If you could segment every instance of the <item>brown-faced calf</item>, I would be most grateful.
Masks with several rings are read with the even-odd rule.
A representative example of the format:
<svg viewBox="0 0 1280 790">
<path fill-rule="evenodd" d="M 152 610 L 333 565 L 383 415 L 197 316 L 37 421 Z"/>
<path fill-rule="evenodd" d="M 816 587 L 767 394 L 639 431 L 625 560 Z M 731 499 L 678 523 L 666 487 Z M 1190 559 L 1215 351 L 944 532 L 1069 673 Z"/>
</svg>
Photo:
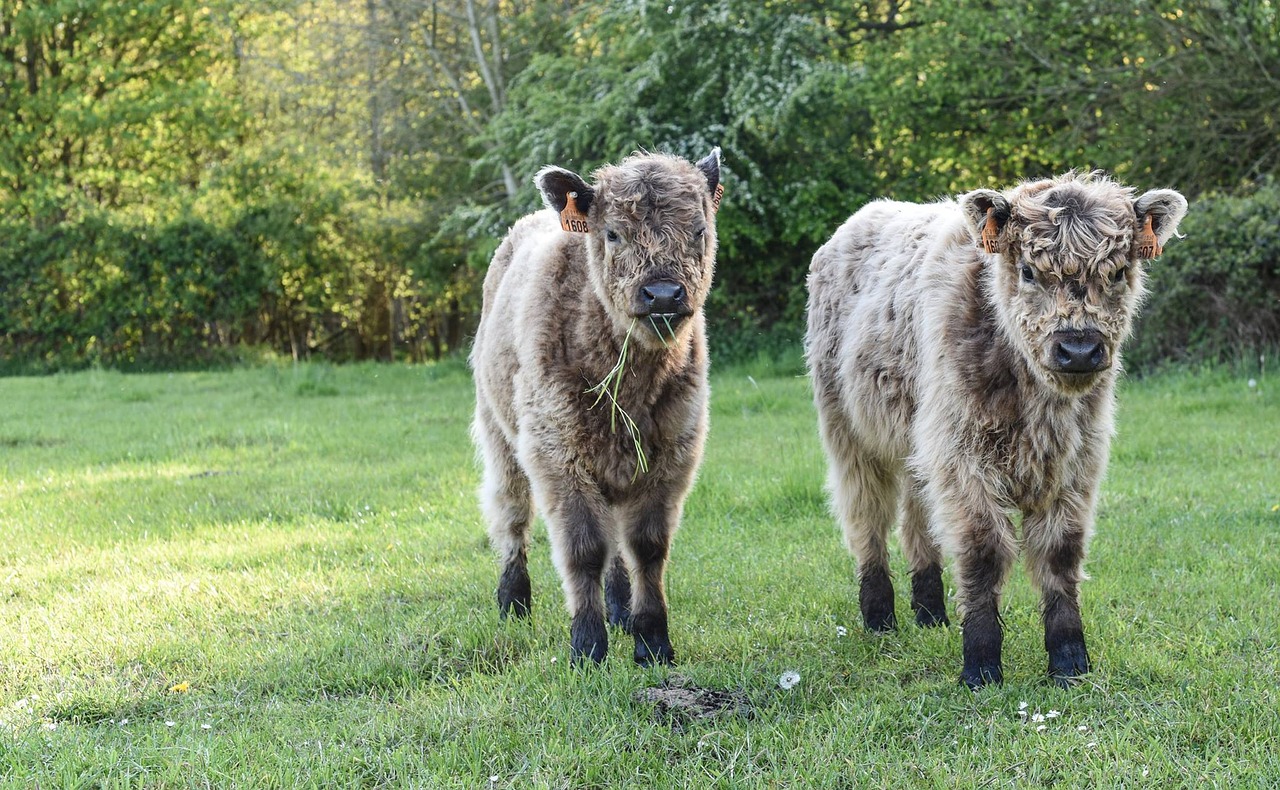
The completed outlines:
<svg viewBox="0 0 1280 790">
<path fill-rule="evenodd" d="M 637 663 L 672 662 L 663 579 L 671 541 L 700 462 L 708 421 L 707 357 L 702 308 L 712 282 L 716 245 L 715 217 L 719 182 L 719 148 L 696 164 L 666 155 L 638 155 L 595 171 L 591 185 L 571 171 L 547 166 L 535 178 L 548 208 L 515 223 L 495 254 L 484 284 L 482 315 L 471 357 L 478 397 L 473 431 L 484 465 L 481 500 L 502 569 L 497 595 L 501 614 L 523 616 L 532 608 L 526 549 L 534 505 L 545 518 L 571 616 L 572 659 L 602 661 L 607 650 L 605 585 L 609 620 L 633 631 Z"/>
<path fill-rule="evenodd" d="M 999 592 L 1020 546 L 1011 514 L 1021 512 L 1021 543 L 1031 577 L 1041 591 L 1049 675 L 1063 686 L 1089 669 L 1077 592 L 1113 428 L 1114 385 L 1121 369 L 1119 351 L 1143 295 L 1144 260 L 1157 256 L 1187 210 L 1182 194 L 1158 189 L 1140 196 L 1100 174 L 1070 174 L 1026 183 L 1003 192 L 983 189 L 930 205 L 875 201 L 854 214 L 814 256 L 811 268 L 806 351 L 828 463 L 832 506 L 859 567 L 861 612 L 868 629 L 885 630 L 896 626 L 885 538 L 901 505 L 900 537 L 912 576 L 912 607 L 920 625 L 946 624 L 941 568 L 943 551 L 955 558 L 963 625 L 963 682 L 972 687 L 1002 680 Z"/>
</svg>

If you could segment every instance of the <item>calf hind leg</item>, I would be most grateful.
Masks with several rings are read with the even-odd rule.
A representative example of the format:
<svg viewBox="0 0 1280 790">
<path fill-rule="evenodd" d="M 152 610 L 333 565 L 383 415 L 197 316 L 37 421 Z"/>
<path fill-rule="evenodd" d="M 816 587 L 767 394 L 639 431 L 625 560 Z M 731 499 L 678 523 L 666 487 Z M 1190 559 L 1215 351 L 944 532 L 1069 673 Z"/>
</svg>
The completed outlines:
<svg viewBox="0 0 1280 790">
<path fill-rule="evenodd" d="M 942 576 L 942 559 L 940 550 L 928 531 L 928 515 L 923 502 L 921 489 L 918 484 L 914 484 L 905 498 L 902 523 L 900 530 L 903 549 L 908 561 L 911 577 L 912 588 L 911 603 L 917 624 L 923 627 L 948 625 Z"/>
<path fill-rule="evenodd" d="M 527 567 L 527 552 L 529 532 L 533 514 L 529 481 L 515 460 L 514 452 L 481 412 L 478 416 L 475 432 L 485 460 L 481 496 L 482 507 L 487 521 L 490 543 L 498 555 L 501 569 L 497 592 L 497 601 L 501 617 L 527 617 L 531 611 L 531 585 Z"/>
<path fill-rule="evenodd" d="M 893 585 L 890 577 L 887 536 L 897 505 L 897 478 L 882 464 L 855 451 L 844 456 L 829 454 L 833 459 L 830 478 L 833 505 L 842 526 L 846 544 L 857 560 L 860 585 L 860 606 L 865 628 L 874 631 L 887 631 L 896 628 Z"/>
<path fill-rule="evenodd" d="M 609 624 L 631 631 L 631 606 L 632 590 L 629 571 L 620 553 L 614 560 L 606 576 L 605 585 L 605 598 Z"/>
</svg>

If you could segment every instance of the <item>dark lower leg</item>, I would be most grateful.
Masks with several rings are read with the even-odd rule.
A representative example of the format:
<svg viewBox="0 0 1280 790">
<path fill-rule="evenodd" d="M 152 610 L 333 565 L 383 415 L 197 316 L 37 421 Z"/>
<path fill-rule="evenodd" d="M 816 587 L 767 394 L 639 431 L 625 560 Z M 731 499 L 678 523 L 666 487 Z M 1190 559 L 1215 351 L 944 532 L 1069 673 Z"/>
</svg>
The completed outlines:
<svg viewBox="0 0 1280 790">
<path fill-rule="evenodd" d="M 894 611 L 894 592 L 887 564 L 863 565 L 860 571 L 860 606 L 865 627 L 873 631 L 888 631 L 896 628 L 896 617 Z"/>
<path fill-rule="evenodd" d="M 1074 596 L 1056 594 L 1051 596 L 1046 596 L 1044 616 L 1045 634 L 1045 645 L 1048 655 L 1048 673 L 1051 679 L 1060 686 L 1067 687 L 1078 677 L 1091 671 L 1084 638 L 1078 603 Z"/>
<path fill-rule="evenodd" d="M 957 562 L 964 603 L 963 630 L 963 666 L 961 682 L 973 689 L 991 683 L 998 684 L 1003 682 L 1001 659 L 1002 643 L 1002 626 L 999 615 L 1000 590 L 1008 567 L 1009 561 L 996 543 L 972 546 Z"/>
<path fill-rule="evenodd" d="M 521 551 L 508 562 L 502 571 L 497 590 L 497 598 L 500 614 L 503 619 L 512 616 L 519 618 L 527 617 L 531 611 L 531 583 L 527 568 L 527 559 L 525 551 Z"/>
<path fill-rule="evenodd" d="M 623 559 L 620 555 L 614 561 L 606 577 L 605 586 L 605 600 L 609 624 L 623 628 L 629 631 L 631 627 L 631 604 L 632 592 L 629 572 Z"/>
<path fill-rule="evenodd" d="M 637 570 L 631 603 L 631 631 L 635 640 L 634 660 L 640 665 L 669 664 L 674 663 L 674 653 L 669 638 L 667 609 L 664 590 L 664 573 L 668 555 L 669 537 L 661 522 L 644 525 L 628 538 L 628 544 Z"/>
<path fill-rule="evenodd" d="M 924 627 L 929 627 L 950 624 L 945 609 L 944 590 L 942 579 L 942 567 L 936 562 L 911 574 L 912 593 L 911 602 L 917 624 Z"/>
</svg>

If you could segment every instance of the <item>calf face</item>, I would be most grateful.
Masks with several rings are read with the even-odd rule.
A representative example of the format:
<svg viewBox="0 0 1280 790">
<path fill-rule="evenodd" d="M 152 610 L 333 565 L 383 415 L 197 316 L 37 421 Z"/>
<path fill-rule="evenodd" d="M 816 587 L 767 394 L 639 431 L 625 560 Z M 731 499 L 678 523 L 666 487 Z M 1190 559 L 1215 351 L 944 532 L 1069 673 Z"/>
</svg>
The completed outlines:
<svg viewBox="0 0 1280 790">
<path fill-rule="evenodd" d="M 1143 258 L 1155 257 L 1186 211 L 1186 200 L 1173 190 L 1153 190 L 1134 201 L 1133 191 L 1101 175 L 1069 173 L 1055 179 L 1027 183 L 1005 193 L 979 189 L 960 198 L 968 228 L 979 247 L 1003 259 L 993 272 L 991 301 L 1002 328 L 1042 381 L 1063 394 L 1078 394 L 1092 389 L 1105 371 L 1116 365 L 1118 348 L 1130 333 L 1132 320 L 1143 293 Z"/>
<path fill-rule="evenodd" d="M 712 283 L 716 247 L 715 214 L 720 174 L 720 153 L 718 147 L 695 165 L 668 156 L 636 156 L 595 172 L 593 185 L 569 170 L 548 166 L 535 179 L 547 206 L 560 213 L 564 229 L 586 234 L 593 286 L 618 330 L 627 331 L 634 322 L 636 340 L 647 347 L 660 347 L 678 338 L 691 316 L 700 312 Z"/>
</svg>

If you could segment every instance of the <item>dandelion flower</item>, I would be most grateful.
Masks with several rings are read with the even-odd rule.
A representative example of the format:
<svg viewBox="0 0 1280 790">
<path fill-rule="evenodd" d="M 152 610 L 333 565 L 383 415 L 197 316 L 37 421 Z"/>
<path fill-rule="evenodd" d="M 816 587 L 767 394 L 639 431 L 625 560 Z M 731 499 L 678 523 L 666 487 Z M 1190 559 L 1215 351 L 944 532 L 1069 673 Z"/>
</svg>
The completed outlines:
<svg viewBox="0 0 1280 790">
<path fill-rule="evenodd" d="M 778 685 L 785 690 L 789 690 L 797 685 L 800 681 L 801 677 L 799 673 L 793 670 L 787 670 L 779 677 Z"/>
<path fill-rule="evenodd" d="M 1276 512 L 1280 511 L 1280 504 L 1276 504 L 1271 507 L 1271 512 Z"/>
<path fill-rule="evenodd" d="M 190 686 L 189 682 L 184 681 L 174 685 L 169 688 L 169 692 L 174 693 L 184 693 L 189 691 Z"/>
</svg>

